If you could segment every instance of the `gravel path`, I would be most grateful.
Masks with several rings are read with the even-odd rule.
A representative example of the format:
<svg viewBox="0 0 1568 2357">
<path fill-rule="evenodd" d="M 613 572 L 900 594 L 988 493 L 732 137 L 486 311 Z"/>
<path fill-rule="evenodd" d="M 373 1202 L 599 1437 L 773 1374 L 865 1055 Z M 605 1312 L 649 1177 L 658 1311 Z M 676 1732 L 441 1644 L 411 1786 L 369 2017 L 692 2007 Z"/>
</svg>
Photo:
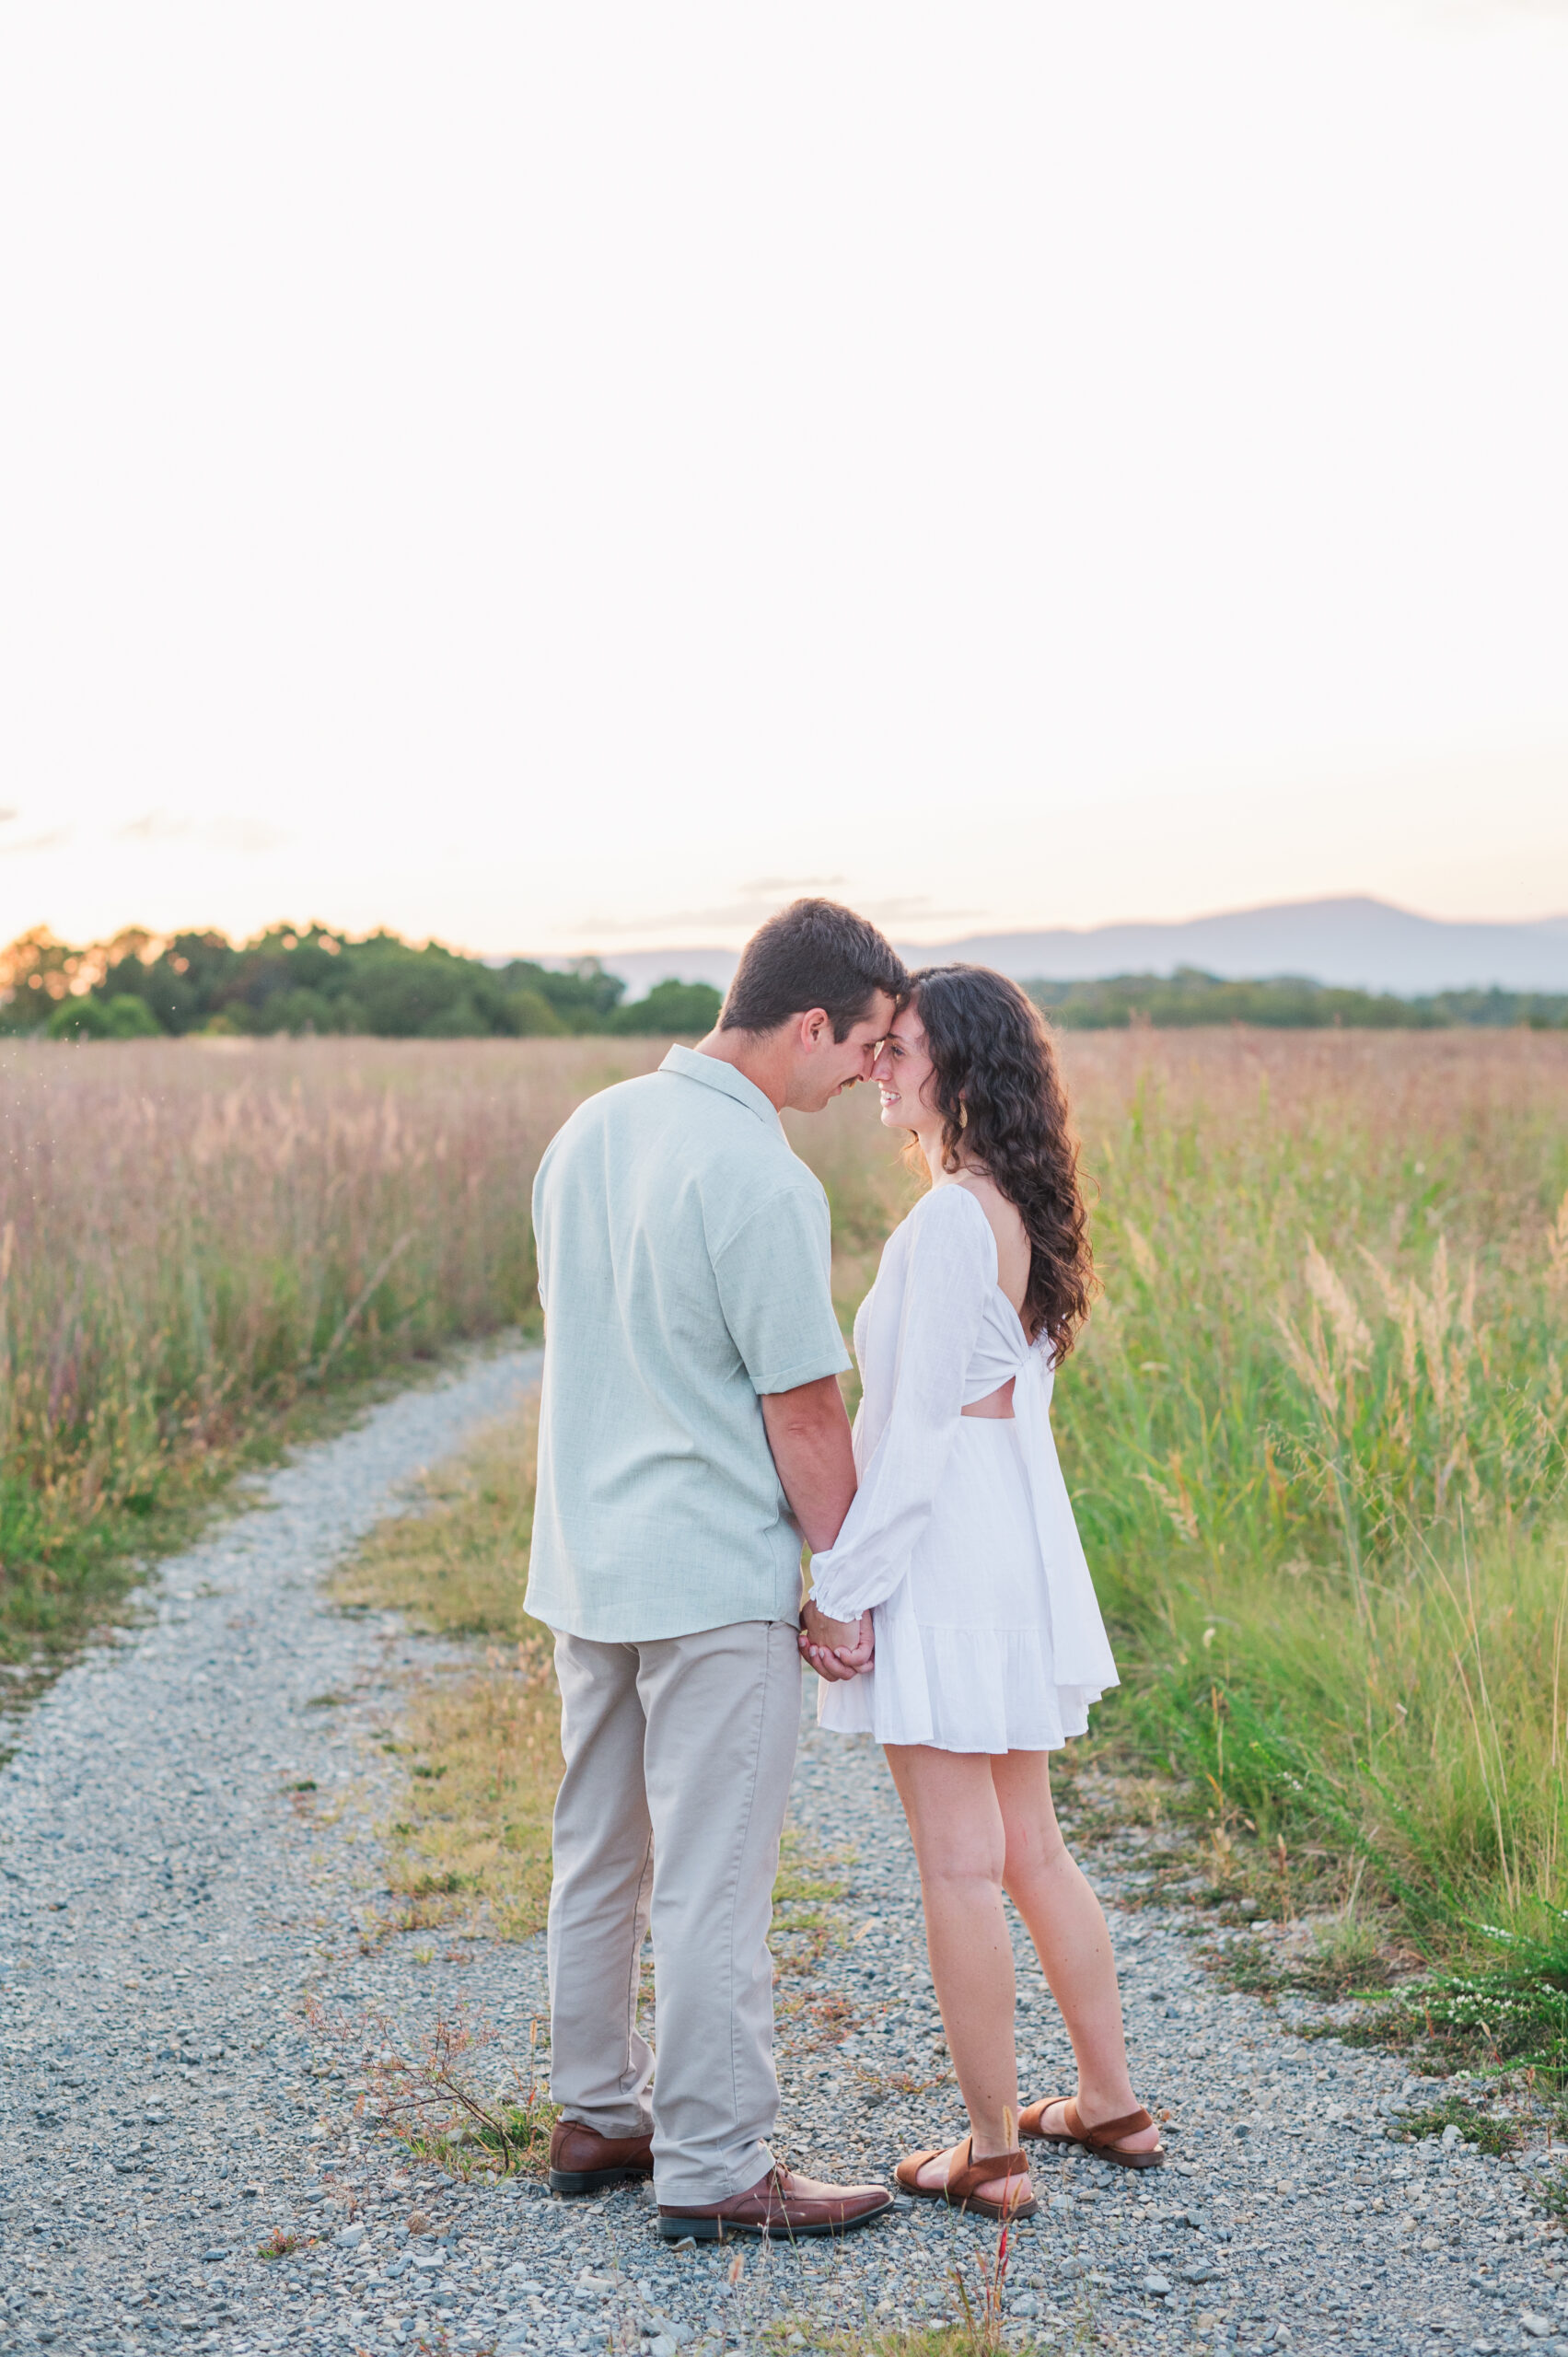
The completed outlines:
<svg viewBox="0 0 1568 2357">
<path fill-rule="evenodd" d="M 542 1950 L 412 1933 L 360 1941 L 383 1890 L 372 1822 L 393 1785 L 375 1740 L 406 1670 L 452 1656 L 385 1616 L 345 1617 L 319 1599 L 317 1583 L 423 1468 L 521 1396 L 537 1361 L 510 1352 L 396 1399 L 258 1485 L 263 1501 L 158 1574 L 149 1620 L 66 1675 L 31 1713 L 0 1789 L 0 2023 L 6 2069 L 0 2126 L 0 2351 L 381 2352 L 424 2344 L 467 2351 L 676 2351 L 804 2324 L 918 2323 L 959 2314 L 955 2270 L 974 2296 L 996 2235 L 921 2204 L 832 2247 L 735 2253 L 661 2247 L 645 2190 L 565 2204 L 519 2184 L 467 2188 L 414 2163 L 354 2119 L 353 2063 L 341 2036 L 376 2008 L 412 2039 L 463 2001 L 521 2057 L 543 2007 Z M 1090 1862 L 1111 1907 L 1138 2084 L 1172 2114 L 1173 2166 L 1152 2177 L 1054 2159 L 1035 2173 L 1042 2213 L 1016 2230 L 1008 2289 L 1009 2340 L 1141 2352 L 1193 2347 L 1568 2349 L 1568 2302 L 1523 2168 L 1456 2148 L 1390 2142 L 1393 2108 L 1423 2096 L 1398 2062 L 1292 2038 L 1278 2014 L 1203 1978 L 1178 1911 L 1116 1908 L 1146 1863 L 1132 1833 Z M 796 1825 L 828 1850 L 852 1849 L 838 1945 L 781 1987 L 782 2152 L 824 2174 L 886 2175 L 900 2150 L 952 2137 L 961 2126 L 919 1942 L 918 1891 L 906 1834 L 878 1753 L 806 1730 L 794 1804 Z M 1019 1952 L 1019 2039 L 1031 2092 L 1069 2085 L 1066 2044 L 1030 1955 Z M 289 2258 L 263 2263 L 255 2247 L 275 2226 L 301 2237 Z"/>
</svg>

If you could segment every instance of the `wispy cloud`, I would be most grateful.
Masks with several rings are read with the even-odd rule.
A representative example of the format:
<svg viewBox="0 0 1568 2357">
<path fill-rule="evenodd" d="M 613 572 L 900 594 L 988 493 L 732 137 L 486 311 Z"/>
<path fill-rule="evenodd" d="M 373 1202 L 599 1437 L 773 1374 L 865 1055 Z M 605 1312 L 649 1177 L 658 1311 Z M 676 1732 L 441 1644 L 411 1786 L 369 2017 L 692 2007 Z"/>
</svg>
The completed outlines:
<svg viewBox="0 0 1568 2357">
<path fill-rule="evenodd" d="M 16 807 L 0 808 L 0 856 L 18 856 L 49 850 L 65 842 L 70 837 L 71 830 L 68 827 L 57 828 L 29 836 L 14 837 L 6 831 L 17 823 L 21 814 Z"/>
<path fill-rule="evenodd" d="M 117 828 L 114 840 L 132 845 L 154 846 L 184 842 L 201 850 L 252 854 L 277 848 L 287 839 L 284 831 L 269 822 L 242 815 L 201 822 L 186 815 L 155 809 Z"/>
<path fill-rule="evenodd" d="M 949 924 L 981 920 L 987 912 L 982 909 L 942 906 L 925 896 L 880 900 L 875 900 L 860 903 L 861 912 L 883 926 L 911 923 L 923 926 L 935 923 Z"/>
<path fill-rule="evenodd" d="M 180 840 L 193 832 L 192 821 L 174 818 L 160 811 L 152 811 L 136 819 L 125 823 L 116 830 L 116 841 L 131 843 L 151 843 Z"/>
</svg>

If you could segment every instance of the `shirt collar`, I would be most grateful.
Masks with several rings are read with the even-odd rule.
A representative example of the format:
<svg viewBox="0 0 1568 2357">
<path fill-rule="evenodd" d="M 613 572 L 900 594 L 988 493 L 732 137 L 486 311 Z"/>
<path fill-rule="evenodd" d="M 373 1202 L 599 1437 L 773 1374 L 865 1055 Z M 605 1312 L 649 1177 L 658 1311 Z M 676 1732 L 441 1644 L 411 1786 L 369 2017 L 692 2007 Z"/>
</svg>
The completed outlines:
<svg viewBox="0 0 1568 2357">
<path fill-rule="evenodd" d="M 660 1067 L 723 1093 L 750 1111 L 782 1135 L 782 1124 L 775 1108 L 766 1095 L 733 1065 L 679 1044 L 671 1045 Z"/>
</svg>

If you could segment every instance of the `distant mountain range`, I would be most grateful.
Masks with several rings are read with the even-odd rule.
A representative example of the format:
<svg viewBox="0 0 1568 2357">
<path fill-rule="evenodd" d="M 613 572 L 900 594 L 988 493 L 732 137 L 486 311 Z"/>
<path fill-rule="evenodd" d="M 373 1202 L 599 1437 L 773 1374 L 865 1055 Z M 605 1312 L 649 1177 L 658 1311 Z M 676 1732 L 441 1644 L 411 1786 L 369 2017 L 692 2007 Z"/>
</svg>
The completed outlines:
<svg viewBox="0 0 1568 2357">
<path fill-rule="evenodd" d="M 1330 985 L 1392 992 L 1405 996 L 1492 985 L 1516 991 L 1568 992 L 1568 915 L 1519 923 L 1454 922 L 1421 916 L 1367 896 L 1270 905 L 1174 923 L 1145 923 L 981 935 L 942 945 L 898 945 L 912 966 L 958 960 L 992 966 L 1019 980 L 1084 981 L 1132 972 L 1168 974 L 1186 965 L 1234 981 L 1297 975 Z M 668 976 L 726 987 L 737 960 L 733 949 L 697 947 L 604 954 L 603 965 L 624 980 L 633 998 Z"/>
</svg>

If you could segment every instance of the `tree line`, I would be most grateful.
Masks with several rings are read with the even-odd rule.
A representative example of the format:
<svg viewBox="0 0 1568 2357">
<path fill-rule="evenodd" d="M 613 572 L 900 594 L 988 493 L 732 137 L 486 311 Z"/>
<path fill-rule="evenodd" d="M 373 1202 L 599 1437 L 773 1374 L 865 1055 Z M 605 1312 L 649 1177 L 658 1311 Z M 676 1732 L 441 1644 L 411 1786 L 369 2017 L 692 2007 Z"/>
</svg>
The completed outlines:
<svg viewBox="0 0 1568 2357">
<path fill-rule="evenodd" d="M 275 926 L 239 946 L 213 929 L 157 937 L 136 928 L 85 948 L 73 948 L 40 928 L 0 952 L 0 1026 L 11 1033 L 74 1039 L 192 1035 L 361 1034 L 394 1038 L 536 1037 L 583 1034 L 702 1035 L 713 1027 L 722 996 L 709 984 L 665 981 L 638 1001 L 624 1003 L 624 982 L 588 958 L 558 971 L 525 958 L 494 966 L 434 942 L 418 946 L 384 929 L 357 939 L 316 923 Z"/>
<path fill-rule="evenodd" d="M 1237 1023 L 1284 1028 L 1347 1028 L 1433 1029 L 1466 1026 L 1568 1028 L 1568 994 L 1527 993 L 1495 989 L 1475 989 L 1410 997 L 1325 985 L 1305 978 L 1283 977 L 1249 981 L 1228 980 L 1185 966 L 1167 977 L 1146 973 L 1074 982 L 1032 981 L 1028 990 L 1055 1026 L 1070 1029 L 1098 1029 L 1145 1023 L 1156 1028 Z"/>
</svg>

